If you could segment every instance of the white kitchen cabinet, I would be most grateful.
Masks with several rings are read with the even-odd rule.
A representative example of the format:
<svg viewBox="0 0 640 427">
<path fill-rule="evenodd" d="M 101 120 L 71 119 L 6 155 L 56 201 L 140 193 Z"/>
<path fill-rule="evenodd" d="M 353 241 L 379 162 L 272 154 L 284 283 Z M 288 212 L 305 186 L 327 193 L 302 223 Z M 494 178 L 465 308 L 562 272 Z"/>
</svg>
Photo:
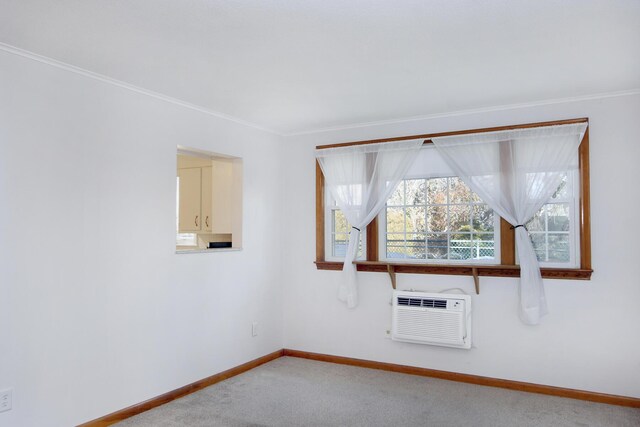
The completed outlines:
<svg viewBox="0 0 640 427">
<path fill-rule="evenodd" d="M 202 196 L 202 172 L 201 168 L 187 168 L 178 170 L 179 184 L 179 232 L 184 233 L 201 231 L 202 223 L 201 198 Z"/>
<path fill-rule="evenodd" d="M 212 166 L 178 169 L 180 191 L 179 200 L 179 232 L 205 232 L 219 234 L 232 234 L 232 202 L 233 182 L 232 163 L 225 161 L 211 161 Z"/>
<path fill-rule="evenodd" d="M 178 246 L 189 246 L 189 249 L 203 249 L 217 244 L 231 242 L 232 248 L 240 249 L 242 245 L 242 159 L 212 155 L 210 158 L 203 157 L 201 152 L 193 156 L 179 153 L 177 159 L 178 191 L 178 227 L 177 238 Z M 193 243 L 184 243 L 188 235 Z"/>
<path fill-rule="evenodd" d="M 231 161 L 217 160 L 212 161 L 212 190 L 210 194 L 211 198 L 212 225 L 211 232 L 220 234 L 232 233 L 232 194 L 234 187 L 232 169 L 232 165 Z"/>
</svg>

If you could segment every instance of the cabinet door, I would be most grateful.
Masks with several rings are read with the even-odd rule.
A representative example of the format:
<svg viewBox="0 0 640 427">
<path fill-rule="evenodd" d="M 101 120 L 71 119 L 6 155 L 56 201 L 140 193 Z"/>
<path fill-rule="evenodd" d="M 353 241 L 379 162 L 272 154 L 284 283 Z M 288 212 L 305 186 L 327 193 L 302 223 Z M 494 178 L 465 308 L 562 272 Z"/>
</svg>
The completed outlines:
<svg viewBox="0 0 640 427">
<path fill-rule="evenodd" d="M 187 168 L 185 169 L 179 169 L 178 173 L 179 181 L 179 232 L 191 232 L 200 231 L 202 225 L 201 202 L 201 168 Z"/>
<path fill-rule="evenodd" d="M 232 162 L 220 160 L 218 161 L 213 161 L 212 200 L 212 213 L 213 217 L 212 230 L 215 233 L 232 233 Z"/>
<path fill-rule="evenodd" d="M 202 221 L 201 228 L 203 231 L 212 232 L 212 167 L 203 167 L 201 170 L 201 201 Z"/>
</svg>

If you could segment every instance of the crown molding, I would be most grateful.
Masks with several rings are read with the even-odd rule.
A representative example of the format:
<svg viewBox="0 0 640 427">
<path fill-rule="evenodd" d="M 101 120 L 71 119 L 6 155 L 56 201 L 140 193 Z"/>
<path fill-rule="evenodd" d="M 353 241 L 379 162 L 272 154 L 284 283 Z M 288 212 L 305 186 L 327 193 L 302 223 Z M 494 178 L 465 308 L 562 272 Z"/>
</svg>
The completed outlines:
<svg viewBox="0 0 640 427">
<path fill-rule="evenodd" d="M 198 105 L 156 92 L 116 79 L 88 70 L 48 57 L 7 44 L 0 42 L 0 50 L 12 54 L 26 58 L 93 79 L 108 84 L 122 88 L 192 110 L 226 120 L 262 131 L 280 136 L 284 136 L 281 132 L 252 123 L 239 118 L 215 111 Z"/>
<path fill-rule="evenodd" d="M 446 112 L 375 121 L 357 123 L 290 132 L 284 132 L 261 126 L 251 122 L 160 93 L 156 92 L 54 59 L 8 44 L 0 42 L 0 50 L 12 54 L 26 58 L 109 84 L 205 114 L 226 120 L 274 135 L 288 137 L 368 127 L 404 123 L 431 119 L 451 117 L 507 110 L 584 101 L 615 97 L 636 95 L 640 95 L 640 88 L 622 91 L 600 93 L 530 102 L 490 106 Z"/>
<path fill-rule="evenodd" d="M 439 113 L 376 121 L 366 122 L 344 125 L 328 127 L 296 132 L 285 133 L 282 135 L 287 137 L 346 130 L 360 128 L 402 123 L 424 120 L 459 116 L 515 109 L 527 108 L 557 104 L 569 103 L 608 98 L 625 96 L 640 95 L 640 88 L 628 90 L 593 94 L 572 97 L 558 98 L 533 102 L 499 105 L 501 106 L 490 106 Z"/>
</svg>

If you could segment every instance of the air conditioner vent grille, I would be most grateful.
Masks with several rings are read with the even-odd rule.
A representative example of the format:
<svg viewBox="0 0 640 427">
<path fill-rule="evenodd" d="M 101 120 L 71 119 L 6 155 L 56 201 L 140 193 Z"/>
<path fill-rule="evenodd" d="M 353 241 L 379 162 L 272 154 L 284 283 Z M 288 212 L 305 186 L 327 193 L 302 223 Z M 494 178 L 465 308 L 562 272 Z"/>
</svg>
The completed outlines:
<svg viewBox="0 0 640 427">
<path fill-rule="evenodd" d="M 470 295 L 460 294 L 434 293 L 411 291 L 394 291 L 393 301 L 391 338 L 397 341 L 471 349 L 471 299 Z"/>
<path fill-rule="evenodd" d="M 438 308 L 447 309 L 447 300 L 434 299 L 412 298 L 402 297 L 398 297 L 398 305 L 403 306 L 427 307 L 434 308 Z"/>
</svg>

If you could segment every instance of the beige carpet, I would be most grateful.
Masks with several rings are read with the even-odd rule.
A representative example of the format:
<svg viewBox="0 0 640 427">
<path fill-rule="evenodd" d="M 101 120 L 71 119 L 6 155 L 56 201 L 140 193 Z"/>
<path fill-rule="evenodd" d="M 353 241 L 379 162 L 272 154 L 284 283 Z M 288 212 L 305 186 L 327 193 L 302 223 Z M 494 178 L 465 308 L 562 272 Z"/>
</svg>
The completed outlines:
<svg viewBox="0 0 640 427">
<path fill-rule="evenodd" d="M 236 427 L 261 426 L 470 426 L 476 427 L 551 426 L 558 427 L 567 426 L 640 427 L 640 409 L 629 408 L 467 384 L 416 376 L 320 362 L 288 357 L 283 357 L 245 373 L 117 424 L 120 427 L 232 426 Z"/>
</svg>

